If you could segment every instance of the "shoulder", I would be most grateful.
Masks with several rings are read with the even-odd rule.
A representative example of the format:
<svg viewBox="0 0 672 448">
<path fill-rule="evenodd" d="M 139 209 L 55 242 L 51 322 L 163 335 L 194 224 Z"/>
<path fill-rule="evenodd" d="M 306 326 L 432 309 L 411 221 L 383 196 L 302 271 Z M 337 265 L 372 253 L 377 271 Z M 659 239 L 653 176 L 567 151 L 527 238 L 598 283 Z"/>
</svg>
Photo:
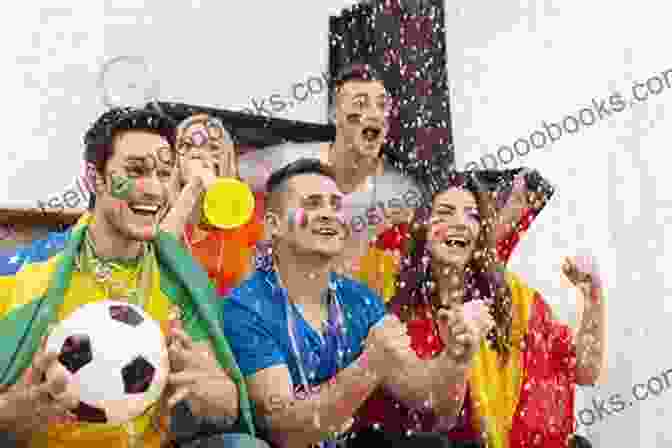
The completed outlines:
<svg viewBox="0 0 672 448">
<path fill-rule="evenodd" d="M 417 184 L 414 179 L 409 176 L 403 174 L 396 168 L 387 162 L 384 164 L 384 170 L 382 176 L 378 177 L 379 187 L 384 187 L 379 189 L 383 194 L 387 193 L 390 198 L 399 199 L 406 202 L 412 202 L 409 207 L 416 207 L 420 205 L 416 203 L 420 197 L 420 188 Z"/>
<path fill-rule="evenodd" d="M 220 301 L 221 304 L 220 309 L 223 318 L 228 321 L 231 321 L 232 316 L 241 315 L 253 315 L 261 317 L 262 315 L 261 311 L 264 310 L 265 315 L 272 309 L 273 285 L 267 281 L 270 274 L 259 269 L 254 272 L 238 286 L 231 291 L 227 297 Z"/>
<path fill-rule="evenodd" d="M 364 283 L 352 279 L 344 276 L 335 276 L 338 287 L 341 293 L 340 297 L 344 305 L 351 308 L 352 311 L 363 309 L 368 310 L 376 314 L 384 313 L 386 308 L 381 297 Z"/>
</svg>

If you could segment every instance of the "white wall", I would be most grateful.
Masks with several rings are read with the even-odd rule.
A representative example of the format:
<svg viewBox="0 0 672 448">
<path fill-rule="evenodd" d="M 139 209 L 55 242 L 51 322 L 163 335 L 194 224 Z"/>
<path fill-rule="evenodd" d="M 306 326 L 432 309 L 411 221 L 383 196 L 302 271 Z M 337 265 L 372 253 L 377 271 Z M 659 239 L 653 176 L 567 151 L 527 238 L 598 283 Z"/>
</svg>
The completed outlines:
<svg viewBox="0 0 672 448">
<path fill-rule="evenodd" d="M 50 11 L 31 2 L 13 3 L 11 17 L 0 32 L 4 58 L 2 84 L 5 162 L 0 164 L 0 205 L 29 206 L 65 190 L 79 171 L 82 132 L 104 110 L 96 80 L 102 63 L 116 56 L 143 56 L 158 76 L 160 98 L 238 109 L 251 106 L 250 97 L 262 98 L 277 92 L 287 97 L 292 83 L 319 75 L 327 66 L 327 15 L 353 2 L 341 0 L 286 1 L 250 0 L 244 2 L 214 1 L 175 2 L 130 0 L 122 2 L 78 2 L 76 9 L 55 10 L 56 1 L 50 1 Z M 527 165 L 538 169 L 557 186 L 557 193 L 518 250 L 512 264 L 557 307 L 559 314 L 572 321 L 573 294 L 560 285 L 559 258 L 590 246 L 602 260 L 609 282 L 611 356 L 608 383 L 584 393 L 578 408 L 617 392 L 628 398 L 633 383 L 644 382 L 672 366 L 661 346 L 668 340 L 666 293 L 671 286 L 661 268 L 672 264 L 666 248 L 664 227 L 672 202 L 667 160 L 672 129 L 663 122 L 672 105 L 672 89 L 567 137 L 508 166 Z M 629 97 L 631 84 L 672 68 L 672 53 L 668 52 L 670 7 L 659 1 L 570 0 L 518 1 L 452 0 L 447 7 L 448 69 L 453 91 L 453 114 L 458 167 L 536 130 L 543 120 L 556 121 L 618 91 Z M 672 409 L 672 391 L 667 391 L 581 430 L 599 446 L 664 446 L 672 440 L 672 430 L 664 418 Z M 324 122 L 326 98 L 322 93 L 278 115 L 287 118 Z"/>
<path fill-rule="evenodd" d="M 97 81 L 101 67 L 110 59 L 121 56 L 141 56 L 149 63 L 159 83 L 159 98 L 236 109 L 252 106 L 250 97 L 267 97 L 275 93 L 288 94 L 292 84 L 320 74 L 327 66 L 328 16 L 355 2 L 345 0 L 331 0 L 278 2 L 259 0 L 241 2 L 136 0 L 76 2 L 74 9 L 71 1 L 52 0 L 39 2 L 19 2 L 12 5 L 12 14 L 0 31 L 3 68 L 0 96 L 5 100 L 0 118 L 5 125 L 4 145 L 7 163 L 0 163 L 0 206 L 25 207 L 65 191 L 79 173 L 82 134 L 104 109 Z M 284 116 L 307 121 L 325 121 L 325 95 L 309 98 Z M 128 79 L 141 86 L 150 80 Z"/>
<path fill-rule="evenodd" d="M 665 218 L 669 216 L 672 194 L 668 163 L 672 128 L 669 124 L 672 110 L 672 87 L 646 102 L 632 106 L 572 135 L 566 135 L 549 147 L 533 151 L 525 159 L 512 162 L 508 167 L 524 165 L 536 168 L 557 186 L 556 196 L 540 216 L 512 260 L 512 267 L 540 289 L 566 319 L 573 320 L 575 294 L 560 284 L 560 258 L 588 246 L 600 257 L 608 278 L 610 357 L 608 380 L 602 387 L 584 390 L 576 408 L 593 407 L 592 400 L 606 399 L 618 392 L 630 403 L 631 386 L 642 383 L 672 367 L 672 359 L 664 348 L 670 336 L 668 294 L 671 285 L 663 270 L 672 260 L 664 229 Z M 607 98 L 618 90 L 628 98 L 632 82 L 643 81 L 672 67 L 672 55 L 667 49 L 668 19 L 671 7 L 667 3 L 648 0 L 634 2 L 562 0 L 537 2 L 460 0 L 448 2 L 447 12 L 449 77 L 452 81 L 456 156 L 458 167 L 528 135 L 542 126 L 542 121 L 558 121 L 590 105 L 593 99 Z M 580 430 L 599 447 L 622 446 L 663 447 L 672 442 L 672 430 L 664 417 L 672 412 L 672 390 L 668 390 Z M 584 413 L 584 420 L 590 424 L 590 415 Z"/>
</svg>

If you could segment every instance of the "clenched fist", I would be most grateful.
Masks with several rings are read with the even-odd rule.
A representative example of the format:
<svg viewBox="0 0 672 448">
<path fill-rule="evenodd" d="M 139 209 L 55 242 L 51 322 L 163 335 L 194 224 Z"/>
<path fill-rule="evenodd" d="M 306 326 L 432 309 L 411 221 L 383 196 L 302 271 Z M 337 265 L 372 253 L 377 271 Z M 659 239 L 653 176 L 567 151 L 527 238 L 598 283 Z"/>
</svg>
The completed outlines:
<svg viewBox="0 0 672 448">
<path fill-rule="evenodd" d="M 70 377 L 64 367 L 58 364 L 58 353 L 46 352 L 44 346 L 34 357 L 32 367 L 28 368 L 18 382 L 11 386 L 0 386 L 0 429 L 14 434 L 25 440 L 35 434 L 45 432 L 49 424 L 76 420 L 69 410 L 74 408 L 79 404 L 71 400 L 66 400 L 62 398 L 69 382 Z M 49 380 L 46 379 L 46 371 L 51 371 Z"/>
<path fill-rule="evenodd" d="M 404 324 L 400 322 L 396 316 L 390 315 L 386 315 L 380 322 L 372 327 L 366 340 L 368 361 L 372 371 L 382 377 L 388 376 L 392 371 L 397 370 L 406 363 L 418 357 L 411 347 L 411 341 Z"/>
<path fill-rule="evenodd" d="M 443 308 L 439 310 L 437 323 L 440 335 L 445 345 L 444 354 L 462 366 L 469 364 L 478 350 L 481 341 L 494 325 L 487 306 L 483 301 L 477 300 L 453 306 L 449 308 Z"/>
</svg>

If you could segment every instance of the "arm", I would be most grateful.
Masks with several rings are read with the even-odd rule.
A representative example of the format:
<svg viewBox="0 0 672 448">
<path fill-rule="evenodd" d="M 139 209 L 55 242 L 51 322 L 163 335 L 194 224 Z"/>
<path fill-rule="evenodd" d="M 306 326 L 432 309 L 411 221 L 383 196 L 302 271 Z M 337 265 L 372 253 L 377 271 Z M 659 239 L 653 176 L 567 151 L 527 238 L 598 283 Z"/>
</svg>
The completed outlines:
<svg viewBox="0 0 672 448">
<path fill-rule="evenodd" d="M 577 359 L 576 368 L 576 374 L 577 384 L 584 385 L 595 385 L 602 372 L 606 370 L 606 302 L 603 294 L 604 290 L 598 264 L 595 258 L 588 254 L 571 258 L 566 258 L 562 268 L 563 272 L 573 285 L 580 291 L 582 300 L 578 300 L 580 327 L 574 338 Z"/>
<path fill-rule="evenodd" d="M 575 338 L 577 358 L 577 384 L 584 385 L 594 385 L 601 379 L 601 375 L 606 369 L 606 346 L 607 342 L 606 321 L 606 302 L 603 298 L 602 288 L 587 286 L 580 289 L 583 297 L 583 309 L 580 314 L 581 324 Z"/>
<path fill-rule="evenodd" d="M 172 234 L 181 242 L 184 234 L 185 225 L 190 222 L 198 222 L 200 217 L 202 200 L 204 193 L 216 180 L 215 161 L 205 154 L 197 153 L 179 160 L 173 171 L 172 177 L 169 182 L 170 191 L 179 193 L 167 215 L 163 218 L 160 225 L 161 229 Z"/>
<path fill-rule="evenodd" d="M 302 447 L 317 443 L 326 439 L 332 434 L 345 430 L 351 423 L 354 414 L 379 384 L 379 378 L 369 370 L 366 365 L 368 354 L 366 350 L 360 358 L 328 381 L 315 388 L 312 394 L 302 399 L 295 397 L 291 389 L 291 377 L 286 365 L 277 365 L 260 371 L 248 378 L 250 397 L 256 402 L 258 415 L 269 428 L 273 440 L 283 446 Z"/>
<path fill-rule="evenodd" d="M 365 350 L 363 356 L 333 377 L 327 384 L 322 384 L 312 397 L 295 397 L 290 373 L 287 366 L 287 355 L 277 342 L 277 336 L 269 324 L 276 311 L 265 299 L 259 299 L 259 291 L 250 291 L 242 288 L 234 291 L 231 297 L 222 302 L 222 321 L 223 329 L 240 367 L 242 374 L 246 377 L 251 400 L 255 402 L 257 415 L 269 431 L 273 439 L 281 446 L 301 448 L 328 438 L 330 431 L 340 431 L 380 382 L 376 377 L 367 376 L 365 361 L 369 361 L 369 351 Z"/>
<path fill-rule="evenodd" d="M 205 371 L 207 366 L 211 367 L 212 376 L 210 382 L 204 382 L 202 386 L 204 390 L 218 389 L 216 394 L 211 397 L 206 394 L 207 400 L 190 398 L 187 399 L 193 414 L 197 417 L 221 420 L 223 418 L 233 424 L 239 418 L 239 394 L 235 384 L 229 378 L 227 373 L 216 364 L 216 356 L 209 342 L 196 342 L 194 346 L 195 351 L 203 357 L 203 365 L 202 369 Z M 211 359 L 214 364 L 209 364 Z"/>
<path fill-rule="evenodd" d="M 172 234 L 178 241 L 182 241 L 186 224 L 187 224 L 195 213 L 200 212 L 198 209 L 201 203 L 203 194 L 205 190 L 202 183 L 198 181 L 188 183 L 182 190 L 166 217 L 162 220 L 160 225 L 161 229 Z"/>
<path fill-rule="evenodd" d="M 429 360 L 421 360 L 411 348 L 409 342 L 407 350 L 402 351 L 401 367 L 389 365 L 384 371 L 391 373 L 385 380 L 385 387 L 408 406 L 415 409 L 430 408 L 438 415 L 448 417 L 456 416 L 461 409 L 466 389 L 466 384 L 469 374 L 468 363 L 459 361 L 453 358 L 447 348 L 436 357 Z M 387 319 L 392 327 L 401 328 L 405 333 L 405 328 L 396 316 L 390 315 Z"/>
</svg>

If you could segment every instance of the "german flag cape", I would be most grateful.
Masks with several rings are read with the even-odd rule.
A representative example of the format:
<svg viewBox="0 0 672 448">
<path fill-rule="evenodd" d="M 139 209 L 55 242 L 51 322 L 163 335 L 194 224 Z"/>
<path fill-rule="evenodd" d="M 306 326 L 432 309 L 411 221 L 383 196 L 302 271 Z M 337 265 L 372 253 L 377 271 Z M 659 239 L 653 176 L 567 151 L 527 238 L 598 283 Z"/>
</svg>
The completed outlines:
<svg viewBox="0 0 672 448">
<path fill-rule="evenodd" d="M 7 305 L 0 302 L 0 385 L 15 384 L 24 370 L 29 367 L 42 339 L 47 333 L 49 323 L 55 320 L 69 286 L 76 258 L 88 227 L 89 219 L 83 219 L 75 227 L 63 250 L 52 260 L 42 263 L 29 263 L 16 275 L 24 277 L 14 292 L 15 296 L 6 313 L 1 312 Z M 153 243 L 160 275 L 160 292 L 186 313 L 197 318 L 205 328 L 200 329 L 207 334 L 220 366 L 228 371 L 239 392 L 240 414 L 239 425 L 243 431 L 255 436 L 252 411 L 244 380 L 228 343 L 218 323 L 218 313 L 215 291 L 205 272 L 183 248 L 173 236 L 160 230 Z"/>
</svg>

